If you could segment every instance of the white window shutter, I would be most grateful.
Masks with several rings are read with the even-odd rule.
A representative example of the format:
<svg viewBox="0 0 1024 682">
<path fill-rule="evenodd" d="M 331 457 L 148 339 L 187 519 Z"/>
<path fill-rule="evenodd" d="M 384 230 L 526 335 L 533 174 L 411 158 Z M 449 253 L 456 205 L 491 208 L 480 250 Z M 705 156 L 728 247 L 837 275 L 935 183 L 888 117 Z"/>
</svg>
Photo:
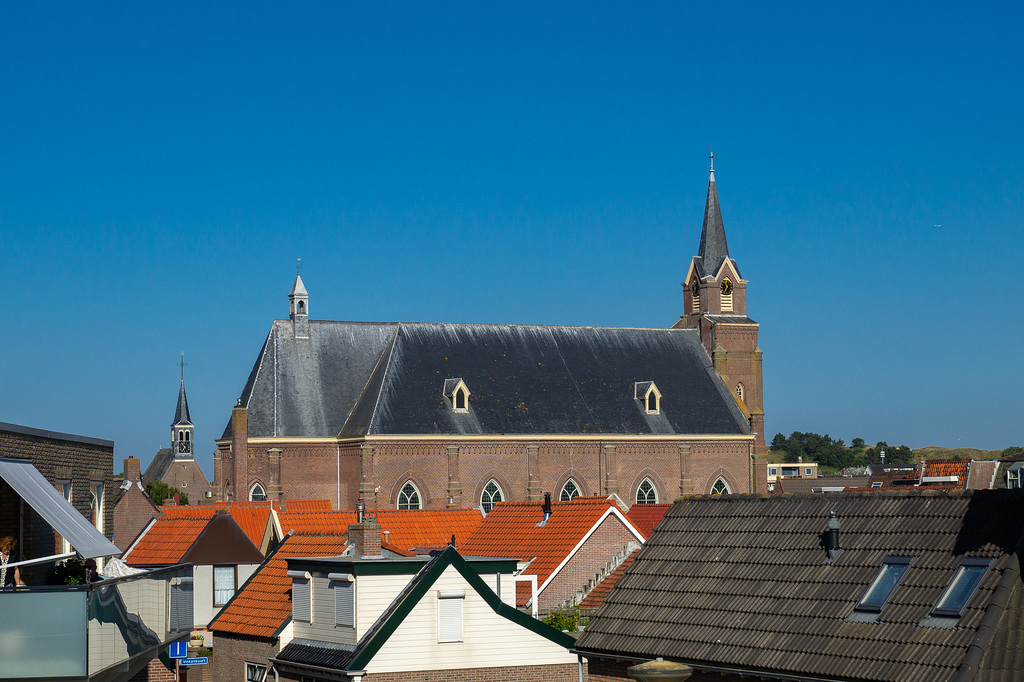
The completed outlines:
<svg viewBox="0 0 1024 682">
<path fill-rule="evenodd" d="M 342 581 L 333 583 L 333 588 L 335 592 L 336 612 L 336 625 L 346 627 L 354 627 L 353 582 Z"/>
<path fill-rule="evenodd" d="M 456 598 L 438 598 L 438 642 L 463 642 L 463 608 L 464 598 L 454 597 Z"/>
</svg>

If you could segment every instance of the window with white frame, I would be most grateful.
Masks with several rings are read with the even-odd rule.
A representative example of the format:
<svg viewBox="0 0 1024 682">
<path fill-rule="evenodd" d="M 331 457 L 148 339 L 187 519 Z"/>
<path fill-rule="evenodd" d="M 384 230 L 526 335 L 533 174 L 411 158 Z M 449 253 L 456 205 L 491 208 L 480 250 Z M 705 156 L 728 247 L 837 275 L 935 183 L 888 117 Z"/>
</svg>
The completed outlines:
<svg viewBox="0 0 1024 682">
<path fill-rule="evenodd" d="M 1024 466 L 1024 462 L 1018 462 L 1013 464 L 1007 469 L 1006 478 L 1006 487 L 1009 489 L 1016 489 L 1021 488 L 1021 471 Z"/>
<path fill-rule="evenodd" d="M 421 508 L 421 496 L 415 484 L 410 480 L 405 483 L 399 492 L 397 506 L 399 510 L 412 510 Z"/>
<path fill-rule="evenodd" d="M 262 485 L 256 482 L 252 487 L 250 491 L 249 499 L 252 501 L 266 501 L 266 492 Z"/>
<path fill-rule="evenodd" d="M 491 479 L 485 486 L 481 495 L 481 506 L 485 514 L 489 513 L 496 504 L 503 501 L 503 492 L 494 479 Z"/>
<path fill-rule="evenodd" d="M 465 590 L 439 590 L 437 594 L 438 598 L 438 643 L 451 643 L 463 641 L 463 607 L 465 599 Z"/>
<path fill-rule="evenodd" d="M 103 482 L 93 482 L 90 494 L 90 505 L 93 515 L 93 524 L 100 533 L 104 533 L 104 487 Z"/>
<path fill-rule="evenodd" d="M 245 678 L 246 682 L 264 682 L 267 671 L 267 666 L 255 663 L 245 662 Z"/>
<path fill-rule="evenodd" d="M 563 502 L 570 501 L 576 497 L 580 496 L 581 492 L 579 485 L 575 481 L 574 479 L 570 478 L 562 487 L 559 498 Z"/>
<path fill-rule="evenodd" d="M 234 594 L 236 587 L 236 570 L 235 566 L 213 566 L 214 592 L 214 606 L 222 606 L 228 602 Z"/>
<path fill-rule="evenodd" d="M 712 495 L 726 494 L 730 494 L 730 489 L 727 483 L 723 478 L 719 477 L 715 482 L 711 490 Z"/>
<path fill-rule="evenodd" d="M 637 490 L 636 499 L 636 504 L 655 504 L 658 502 L 656 489 L 648 478 L 645 478 L 641 483 Z"/>
</svg>

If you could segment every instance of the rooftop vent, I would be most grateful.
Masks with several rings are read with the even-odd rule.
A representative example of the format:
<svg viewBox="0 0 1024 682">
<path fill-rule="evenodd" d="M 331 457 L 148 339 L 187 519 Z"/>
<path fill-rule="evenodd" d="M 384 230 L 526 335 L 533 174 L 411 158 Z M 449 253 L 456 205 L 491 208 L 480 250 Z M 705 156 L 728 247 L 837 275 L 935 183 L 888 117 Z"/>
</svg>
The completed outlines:
<svg viewBox="0 0 1024 682">
<path fill-rule="evenodd" d="M 842 551 L 839 545 L 839 536 L 840 524 L 835 511 L 831 511 L 829 517 L 826 527 L 826 549 L 828 557 L 827 562 L 831 563 Z"/>
</svg>

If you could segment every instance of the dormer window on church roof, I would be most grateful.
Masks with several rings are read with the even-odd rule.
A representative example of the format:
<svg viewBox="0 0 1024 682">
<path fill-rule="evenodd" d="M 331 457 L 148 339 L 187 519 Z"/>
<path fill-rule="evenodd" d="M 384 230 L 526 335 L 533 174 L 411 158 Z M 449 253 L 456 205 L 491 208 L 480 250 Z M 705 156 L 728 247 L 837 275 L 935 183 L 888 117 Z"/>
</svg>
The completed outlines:
<svg viewBox="0 0 1024 682">
<path fill-rule="evenodd" d="M 641 382 L 635 382 L 635 399 L 641 402 L 644 409 L 647 414 L 659 414 L 660 410 L 661 394 L 653 381 L 645 381 Z"/>
<path fill-rule="evenodd" d="M 450 401 L 452 409 L 456 412 L 468 412 L 468 400 L 470 393 L 469 389 L 461 378 L 454 378 L 445 380 L 444 390 L 444 394 Z"/>
</svg>

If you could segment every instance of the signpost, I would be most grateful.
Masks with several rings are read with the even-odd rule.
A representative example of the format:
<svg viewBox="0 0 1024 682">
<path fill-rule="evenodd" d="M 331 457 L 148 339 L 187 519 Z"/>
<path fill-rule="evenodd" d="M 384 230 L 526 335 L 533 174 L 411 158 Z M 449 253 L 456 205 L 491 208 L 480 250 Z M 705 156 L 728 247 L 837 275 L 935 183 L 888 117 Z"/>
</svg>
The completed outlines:
<svg viewBox="0 0 1024 682">
<path fill-rule="evenodd" d="M 201 657 L 194 657 L 181 659 L 180 662 L 181 665 L 189 666 L 196 665 L 203 665 L 208 664 L 209 658 L 205 656 Z"/>
</svg>

